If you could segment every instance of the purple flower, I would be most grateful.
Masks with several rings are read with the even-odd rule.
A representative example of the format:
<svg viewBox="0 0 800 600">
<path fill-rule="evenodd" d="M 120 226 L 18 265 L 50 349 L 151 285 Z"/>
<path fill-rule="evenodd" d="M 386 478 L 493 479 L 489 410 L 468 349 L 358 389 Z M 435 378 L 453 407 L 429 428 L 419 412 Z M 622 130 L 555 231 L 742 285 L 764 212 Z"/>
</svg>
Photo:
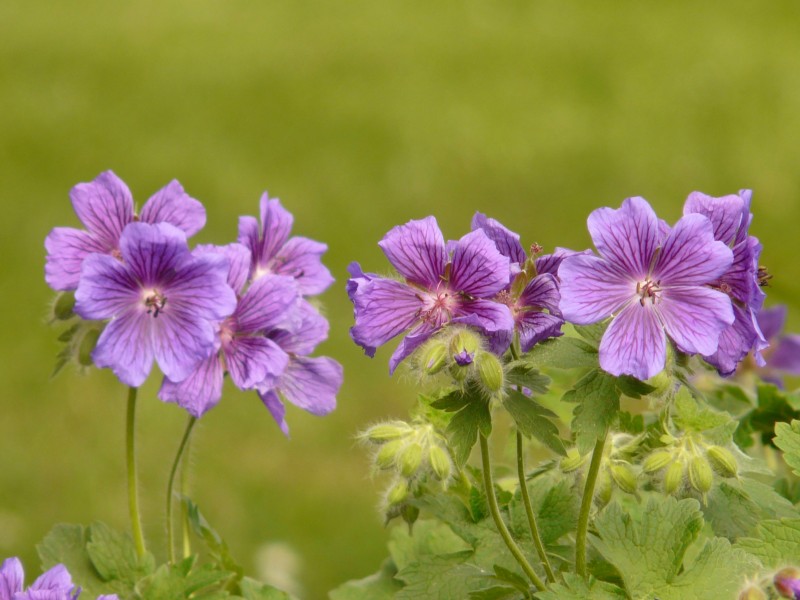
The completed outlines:
<svg viewBox="0 0 800 600">
<path fill-rule="evenodd" d="M 782 334 L 787 314 L 787 309 L 785 305 L 779 305 L 771 308 L 761 308 L 757 314 L 758 326 L 764 337 L 770 344 L 770 349 L 764 352 L 765 364 L 761 370 L 763 376 L 766 380 L 771 381 L 782 387 L 781 373 L 800 377 L 800 334 Z"/>
<path fill-rule="evenodd" d="M 196 256 L 189 253 L 184 232 L 169 224 L 130 223 L 120 237 L 120 260 L 105 254 L 91 254 L 85 259 L 76 296 L 75 312 L 84 319 L 111 319 L 100 336 L 92 357 L 97 367 L 110 367 L 123 383 L 136 388 L 148 377 L 154 358 L 165 375 L 172 381 L 182 381 L 215 350 L 215 330 L 213 323 L 229 316 L 236 308 L 236 295 L 226 282 L 228 266 L 224 257 L 206 253 Z"/>
<path fill-rule="evenodd" d="M 788 567 L 780 570 L 774 575 L 773 580 L 776 589 L 783 597 L 795 600 L 800 600 L 800 569 L 792 567 Z"/>
<path fill-rule="evenodd" d="M 120 238 L 125 226 L 134 221 L 150 223 L 166 222 L 178 227 L 188 236 L 192 236 L 204 226 L 206 217 L 202 204 L 187 195 L 180 184 L 174 180 L 157 192 L 147 201 L 138 215 L 134 214 L 134 205 L 131 193 L 125 183 L 111 171 L 105 171 L 91 182 L 79 184 L 72 188 L 70 196 L 75 212 L 87 230 L 64 227 L 55 227 L 45 239 L 46 254 L 45 279 L 49 286 L 56 290 L 73 290 L 77 288 L 83 262 L 89 254 L 95 253 L 119 255 Z"/>
<path fill-rule="evenodd" d="M 494 297 L 508 285 L 511 275 L 509 258 L 500 253 L 490 238 L 481 230 L 474 231 L 447 246 L 434 216 L 392 228 L 379 244 L 391 263 L 404 278 L 404 282 L 363 273 L 358 263 L 350 264 L 349 271 L 352 276 L 347 286 L 349 296 L 354 305 L 355 323 L 351 330 L 351 338 L 372 357 L 376 349 L 404 331 L 409 331 L 390 359 L 390 372 L 394 372 L 398 364 L 435 333 L 449 323 L 460 323 L 477 328 L 491 338 L 505 340 L 505 347 L 493 347 L 492 351 L 501 352 L 506 349 L 513 333 L 514 321 L 508 306 L 492 301 Z"/>
<path fill-rule="evenodd" d="M 723 243 L 715 240 L 712 224 L 706 217 L 696 214 L 685 215 L 670 231 L 659 219 L 645 199 L 636 197 L 625 200 L 620 209 L 601 208 L 593 212 L 588 219 L 588 229 L 600 256 L 575 255 L 564 258 L 558 272 L 561 283 L 561 311 L 567 321 L 584 326 L 613 317 L 601 341 L 599 350 L 600 366 L 613 375 L 629 374 L 640 379 L 650 378 L 664 368 L 666 357 L 666 333 L 683 353 L 710 355 L 716 351 L 721 333 L 734 322 L 729 296 L 706 286 L 728 271 L 733 259 L 731 250 Z"/>
<path fill-rule="evenodd" d="M 729 195 L 717 198 L 696 191 L 689 195 L 684 206 L 684 214 L 702 214 L 710 220 L 714 229 L 714 238 L 730 247 L 733 253 L 733 262 L 728 270 L 711 283 L 711 287 L 724 292 L 730 296 L 734 315 L 734 322 L 722 332 L 717 351 L 703 358 L 712 365 L 723 375 L 731 375 L 739 363 L 751 350 L 756 350 L 756 362 L 763 363 L 759 353 L 768 344 L 758 327 L 756 313 L 762 305 L 765 296 L 761 288 L 758 261 L 762 248 L 757 238 L 746 234 L 752 218 L 750 211 L 751 190 L 741 190 L 738 195 Z"/>
<path fill-rule="evenodd" d="M 201 246 L 193 253 L 198 256 L 206 253 L 221 254 L 229 261 L 228 284 L 236 293 L 238 300 L 235 311 L 217 325 L 217 350 L 199 364 L 189 376 L 177 383 L 165 378 L 158 396 L 163 401 L 177 403 L 195 417 L 200 417 L 220 401 L 224 374 L 227 370 L 235 386 L 242 390 L 254 389 L 256 385 L 276 381 L 288 365 L 289 357 L 276 343 L 265 336 L 263 332 L 289 323 L 296 313 L 300 298 L 295 280 L 287 276 L 265 275 L 246 287 L 251 257 L 249 250 L 240 244 L 232 244 L 223 247 Z"/>
<path fill-rule="evenodd" d="M 327 249 L 327 245 L 302 237 L 289 237 L 293 221 L 292 215 L 282 207 L 278 199 L 270 199 L 265 192 L 260 201 L 261 226 L 254 217 L 246 216 L 240 217 L 238 241 L 247 247 L 252 253 L 251 278 L 254 280 L 267 273 L 290 276 L 297 280 L 301 294 L 306 296 L 319 294 L 329 287 L 334 280 L 319 258 Z"/>
<path fill-rule="evenodd" d="M 24 590 L 24 571 L 21 563 L 17 557 L 6 559 L 0 567 L 0 600 L 76 600 L 81 592 L 80 588 L 73 584 L 71 576 L 64 565 L 58 564 L 42 574 L 31 586 Z M 117 594 L 99 596 L 96 600 L 118 600 Z"/>
<path fill-rule="evenodd" d="M 266 331 L 267 337 L 279 346 L 290 357 L 286 368 L 276 381 L 265 380 L 257 387 L 259 396 L 283 432 L 288 436 L 288 426 L 285 419 L 285 407 L 280 396 L 294 405 L 315 415 L 324 415 L 332 411 L 336 405 L 336 397 L 343 380 L 342 366 L 329 357 L 309 357 L 319 343 L 325 340 L 328 334 L 328 322 L 307 301 L 301 301 L 299 308 L 300 319 L 293 322 L 287 327 L 274 329 Z"/>
</svg>

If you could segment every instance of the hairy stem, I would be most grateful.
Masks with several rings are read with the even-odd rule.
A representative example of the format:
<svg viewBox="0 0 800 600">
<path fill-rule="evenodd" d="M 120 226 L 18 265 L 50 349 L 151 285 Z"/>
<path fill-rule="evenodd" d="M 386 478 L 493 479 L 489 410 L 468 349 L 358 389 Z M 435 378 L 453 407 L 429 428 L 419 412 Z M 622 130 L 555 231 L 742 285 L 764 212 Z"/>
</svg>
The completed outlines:
<svg viewBox="0 0 800 600">
<path fill-rule="evenodd" d="M 482 432 L 479 436 L 483 471 L 483 480 L 490 511 L 499 532 L 509 550 L 536 588 L 541 591 L 545 590 L 545 585 L 533 569 L 512 537 L 500 514 L 492 478 L 488 442 Z"/>
<path fill-rule="evenodd" d="M 140 512 L 138 502 L 138 487 L 135 448 L 135 425 L 136 403 L 138 388 L 130 387 L 128 395 L 126 425 L 126 456 L 128 488 L 129 511 L 131 522 L 132 533 L 138 557 L 143 557 L 146 553 L 146 547 L 142 530 Z"/>
<path fill-rule="evenodd" d="M 181 509 L 182 533 L 182 554 L 184 559 L 189 557 L 192 553 L 190 534 L 191 527 L 189 519 L 188 507 L 185 502 L 181 502 Z M 183 462 L 182 460 L 179 488 L 179 492 L 182 498 L 185 495 L 189 485 L 189 471 L 188 466 L 190 455 L 189 447 L 191 444 L 191 438 L 187 444 L 187 448 L 184 452 Z"/>
<path fill-rule="evenodd" d="M 197 421 L 196 417 L 190 416 L 171 468 L 167 486 L 166 507 L 167 536 L 168 554 L 170 563 L 175 563 L 174 540 L 174 528 L 172 508 L 173 504 L 174 487 L 175 477 L 182 459 L 194 426 Z"/>
<path fill-rule="evenodd" d="M 587 577 L 586 552 L 587 536 L 589 519 L 594 493 L 605 444 L 606 437 L 605 435 L 596 442 L 585 484 L 579 516 L 576 537 L 576 553 L 575 558 L 576 572 L 583 577 Z"/>
<path fill-rule="evenodd" d="M 538 554 L 546 573 L 549 582 L 555 582 L 555 576 L 543 545 L 532 507 L 527 487 L 525 472 L 522 434 L 517 430 L 516 435 L 517 466 L 520 489 L 527 516 L 532 538 Z"/>
</svg>

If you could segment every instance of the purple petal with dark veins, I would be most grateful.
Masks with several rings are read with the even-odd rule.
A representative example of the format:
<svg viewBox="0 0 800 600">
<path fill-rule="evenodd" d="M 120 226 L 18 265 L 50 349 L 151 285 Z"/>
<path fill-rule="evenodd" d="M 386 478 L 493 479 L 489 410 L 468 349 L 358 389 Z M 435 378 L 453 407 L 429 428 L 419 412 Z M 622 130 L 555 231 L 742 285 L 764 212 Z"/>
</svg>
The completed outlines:
<svg viewBox="0 0 800 600">
<path fill-rule="evenodd" d="M 270 270 L 276 274 L 289 276 L 296 279 L 301 294 L 306 296 L 319 294 L 325 291 L 334 281 L 329 270 L 321 263 L 321 257 L 327 250 L 327 245 L 302 237 L 292 237 L 277 252 L 270 264 Z"/>
<path fill-rule="evenodd" d="M 251 247 L 256 266 L 264 266 L 275 256 L 280 248 L 286 243 L 289 238 L 293 222 L 293 217 L 281 204 L 278 198 L 270 199 L 265 191 L 260 200 L 261 233 L 257 248 Z"/>
<path fill-rule="evenodd" d="M 15 594 L 23 590 L 24 582 L 24 571 L 20 560 L 15 557 L 5 559 L 0 569 L 0 600 L 14 600 Z"/>
<path fill-rule="evenodd" d="M 690 213 L 679 220 L 665 240 L 652 271 L 653 277 L 662 287 L 703 285 L 714 282 L 730 268 L 733 260 L 733 253 L 723 242 L 715 241 L 711 222 L 704 216 Z"/>
<path fill-rule="evenodd" d="M 616 376 L 627 374 L 642 380 L 648 379 L 664 369 L 666 357 L 666 338 L 651 303 L 647 303 L 643 306 L 637 302 L 632 302 L 625 307 L 611 322 L 602 339 L 599 349 L 599 361 L 602 369 Z"/>
<path fill-rule="evenodd" d="M 478 229 L 461 237 L 453 253 L 450 275 L 450 288 L 455 291 L 464 292 L 476 298 L 488 298 L 493 296 L 509 284 L 511 272 L 509 258 L 500 253 L 494 243 L 482 230 Z"/>
<path fill-rule="evenodd" d="M 738 195 L 742 198 L 743 206 L 742 227 L 740 227 L 735 240 L 734 241 L 735 244 L 741 243 L 747 237 L 749 228 L 753 218 L 753 216 L 750 210 L 752 195 L 752 190 L 748 189 L 740 189 Z"/>
<path fill-rule="evenodd" d="M 295 309 L 300 298 L 295 280 L 289 277 L 274 275 L 264 275 L 252 283 L 245 294 L 240 300 L 234 314 L 237 325 L 237 332 L 254 332 L 288 325 L 292 319 L 292 313 Z"/>
<path fill-rule="evenodd" d="M 108 255 L 102 254 L 93 254 L 88 256 L 84 262 L 83 275 L 75 294 L 76 301 L 74 311 L 81 317 L 88 320 L 97 320 L 110 318 L 121 313 L 133 306 L 141 303 L 141 291 L 139 284 L 123 263 Z"/>
<path fill-rule="evenodd" d="M 721 376 L 728 376 L 735 371 L 739 363 L 753 348 L 757 338 L 749 312 L 733 303 L 734 323 L 723 330 L 719 337 L 718 350 L 711 355 L 703 357 L 707 362 L 716 368 Z"/>
<path fill-rule="evenodd" d="M 405 336 L 393 353 L 389 361 L 389 371 L 392 375 L 402 361 L 410 355 L 430 338 L 438 329 L 427 323 L 423 322 Z"/>
<path fill-rule="evenodd" d="M 212 320 L 221 320 L 232 314 L 237 306 L 236 294 L 226 281 L 229 270 L 228 260 L 221 254 L 206 253 L 198 255 L 185 254 L 178 259 L 174 272 L 170 272 L 169 276 L 160 281 L 154 282 L 168 299 L 163 312 L 169 313 L 174 306 L 187 313 L 197 318 Z"/>
<path fill-rule="evenodd" d="M 211 356 L 201 362 L 187 378 L 178 383 L 173 382 L 165 377 L 158 393 L 158 398 L 165 402 L 177 403 L 194 417 L 199 418 L 218 403 L 222 396 L 223 376 L 223 369 L 218 353 L 214 352 Z"/>
<path fill-rule="evenodd" d="M 133 201 L 130 191 L 123 181 L 116 176 L 112 171 L 105 171 L 96 177 L 92 182 L 79 184 L 73 187 L 69 194 L 77 216 L 86 227 L 96 238 L 102 244 L 109 250 L 117 247 L 120 237 L 125 226 L 133 220 Z"/>
<path fill-rule="evenodd" d="M 558 283 L 555 276 L 549 273 L 545 273 L 537 276 L 530 281 L 523 291 L 517 303 L 521 307 L 528 307 L 545 308 L 552 312 L 559 314 L 560 293 Z"/>
<path fill-rule="evenodd" d="M 489 343 L 489 349 L 493 354 L 501 355 L 507 350 L 513 340 L 514 328 L 514 318 L 510 308 L 506 305 L 488 300 L 478 299 L 463 304 L 460 309 L 458 315 L 452 319 L 452 323 L 459 323 L 477 328 L 484 333 Z"/>
<path fill-rule="evenodd" d="M 145 204 L 140 213 L 140 221 L 153 224 L 161 222 L 169 223 L 182 230 L 187 237 L 191 237 L 202 229 L 206 222 L 206 212 L 204 206 L 200 202 L 186 194 L 183 187 L 177 180 L 173 180 L 160 190 L 155 193 Z"/>
<path fill-rule="evenodd" d="M 553 253 L 541 256 L 535 260 L 535 266 L 538 274 L 542 274 L 549 273 L 553 275 L 557 275 L 561 262 L 569 256 L 578 255 L 593 255 L 592 250 L 577 251 L 557 246 Z"/>
<path fill-rule="evenodd" d="M 590 234 L 599 253 L 614 268 L 640 281 L 647 274 L 656 249 L 661 243 L 661 232 L 658 218 L 646 200 L 640 197 L 625 199 L 620 209 L 601 208 L 592 212 L 587 221 Z"/>
<path fill-rule="evenodd" d="M 390 230 L 379 243 L 391 264 L 409 281 L 434 290 L 439 284 L 444 273 L 447 260 L 443 235 L 434 217 L 430 216 L 420 220 L 413 220 L 403 225 L 397 226 Z"/>
<path fill-rule="evenodd" d="M 717 284 L 726 284 L 730 289 L 730 295 L 741 302 L 756 309 L 762 304 L 764 295 L 758 284 L 758 260 L 763 249 L 757 238 L 751 236 L 733 247 L 733 261 L 729 269 L 718 279 Z"/>
<path fill-rule="evenodd" d="M 778 339 L 774 352 L 768 357 L 766 367 L 777 369 L 796 376 L 800 375 L 800 335 L 794 334 L 789 334 Z"/>
<path fill-rule="evenodd" d="M 588 325 L 605 319 L 618 311 L 625 305 L 633 300 L 636 294 L 636 282 L 629 276 L 612 267 L 604 260 L 595 256 L 583 255 L 574 255 L 564 259 L 559 268 L 558 275 L 560 282 L 560 298 L 559 309 L 565 320 L 578 325 Z"/>
<path fill-rule="evenodd" d="M 289 356 L 273 341 L 264 337 L 236 337 L 223 346 L 227 369 L 234 384 L 241 390 L 251 389 L 265 382 L 270 386 L 274 385 L 286 369 L 289 362 Z"/>
<path fill-rule="evenodd" d="M 368 282 L 379 277 L 377 274 L 363 272 L 359 263 L 357 262 L 353 262 L 348 265 L 347 269 L 351 277 L 346 284 L 346 290 L 349 298 L 353 303 L 354 299 L 354 296 L 359 288 Z"/>
<path fill-rule="evenodd" d="M 300 408 L 316 415 L 326 415 L 336 407 L 336 396 L 341 386 L 343 379 L 343 370 L 339 363 L 328 357 L 296 357 L 291 360 L 280 380 L 279 390 L 285 399 Z"/>
<path fill-rule="evenodd" d="M 206 244 L 196 246 L 192 252 L 195 256 L 199 254 L 208 253 L 220 254 L 228 259 L 228 265 L 227 283 L 235 292 L 237 296 L 241 294 L 248 280 L 251 263 L 251 254 L 247 247 L 239 243 L 233 243 L 221 246 Z"/>
<path fill-rule="evenodd" d="M 676 344 L 681 351 L 692 354 L 711 355 L 717 350 L 721 333 L 735 321 L 730 299 L 726 294 L 704 287 L 695 286 L 664 290 L 655 306 L 667 334 Z"/>
<path fill-rule="evenodd" d="M 757 318 L 758 324 L 764 336 L 767 340 L 771 340 L 779 335 L 783 330 L 788 310 L 785 305 L 778 305 L 768 308 L 763 308 L 757 311 Z"/>
<path fill-rule="evenodd" d="M 747 227 L 747 223 L 743 221 L 746 212 L 745 201 L 738 195 L 728 195 L 720 197 L 713 197 L 696 191 L 689 194 L 683 209 L 684 215 L 696 213 L 706 216 L 712 223 L 715 239 L 724 243 L 729 246 L 733 244 L 741 227 Z"/>
<path fill-rule="evenodd" d="M 514 262 L 521 264 L 525 262 L 526 258 L 526 254 L 520 242 L 520 236 L 506 228 L 500 222 L 481 213 L 477 212 L 473 217 L 471 225 L 472 230 L 481 229 L 495 244 L 499 252 Z"/>
<path fill-rule="evenodd" d="M 174 305 L 167 311 L 155 318 L 145 314 L 143 328 L 149 328 L 155 360 L 166 377 L 172 381 L 179 382 L 189 376 L 199 363 L 215 352 L 216 344 L 215 328 L 210 321 L 194 313 L 177 309 Z"/>
<path fill-rule="evenodd" d="M 258 395 L 276 422 L 283 433 L 288 437 L 289 433 L 288 425 L 285 419 L 285 406 L 274 390 L 259 390 Z"/>
<path fill-rule="evenodd" d="M 52 289 L 59 291 L 76 289 L 79 281 L 82 263 L 89 254 L 97 252 L 104 253 L 110 250 L 90 233 L 82 230 L 64 227 L 56 227 L 46 236 L 45 245 L 47 252 L 45 271 L 45 280 Z"/>
<path fill-rule="evenodd" d="M 314 351 L 317 345 L 328 338 L 329 322 L 307 301 L 301 300 L 297 310 L 299 321 L 288 329 L 279 329 L 269 332 L 268 336 L 274 341 L 286 352 L 301 356 L 307 355 Z"/>
<path fill-rule="evenodd" d="M 59 592 L 59 594 L 52 596 L 53 600 L 65 600 L 65 596 L 71 592 L 75 587 L 71 576 L 66 567 L 62 564 L 58 564 L 45 572 L 35 580 L 33 584 L 28 588 L 28 592 L 48 591 Z M 30 600 L 48 600 L 48 596 L 43 594 L 29 594 Z"/>
<path fill-rule="evenodd" d="M 356 343 L 362 347 L 369 356 L 373 356 L 376 348 L 410 327 L 418 320 L 423 303 L 416 290 L 400 282 L 382 278 L 376 278 L 359 287 L 354 297 L 355 317 L 355 324 L 351 329 L 351 336 Z"/>
<path fill-rule="evenodd" d="M 128 225 L 123 232 L 120 241 L 120 250 L 125 263 L 143 286 L 151 286 L 160 281 L 164 274 L 175 270 L 182 257 L 189 255 L 185 233 L 172 225 L 164 223 L 152 224 L 135 222 Z"/>
<path fill-rule="evenodd" d="M 517 322 L 517 329 L 519 333 L 521 352 L 528 352 L 537 343 L 546 339 L 563 335 L 561 328 L 564 324 L 564 320 L 550 313 L 531 311 L 527 311 L 521 315 Z"/>
<path fill-rule="evenodd" d="M 260 244 L 259 240 L 260 230 L 258 220 L 251 216 L 240 216 L 239 219 L 237 241 L 248 249 L 251 253 L 251 275 L 258 263 L 260 255 Z"/>
</svg>

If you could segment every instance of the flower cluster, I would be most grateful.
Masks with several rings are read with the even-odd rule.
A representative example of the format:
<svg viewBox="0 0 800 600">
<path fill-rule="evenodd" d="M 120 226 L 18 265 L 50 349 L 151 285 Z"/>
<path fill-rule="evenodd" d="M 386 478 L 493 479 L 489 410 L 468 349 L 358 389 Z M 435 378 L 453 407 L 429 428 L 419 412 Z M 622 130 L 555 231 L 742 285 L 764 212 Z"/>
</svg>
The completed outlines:
<svg viewBox="0 0 800 600">
<path fill-rule="evenodd" d="M 31 584 L 28 588 L 24 589 L 24 571 L 20 560 L 15 557 L 5 560 L 0 567 L 0 600 L 75 600 L 80 596 L 81 590 L 78 586 L 74 585 L 70 574 L 64 565 L 58 564 L 44 573 Z M 116 594 L 97 596 L 97 600 L 119 600 Z"/>
<path fill-rule="evenodd" d="M 177 403 L 197 418 L 219 402 L 225 372 L 240 390 L 256 390 L 285 433 L 287 429 L 281 397 L 317 415 L 332 411 L 342 378 L 341 366 L 330 358 L 309 356 L 327 336 L 328 324 L 307 299 L 325 290 L 334 281 L 320 260 L 327 246 L 302 237 L 289 237 L 293 219 L 276 198 L 261 197 L 261 223 L 251 216 L 240 218 L 238 242 L 222 246 L 202 245 L 190 250 L 187 240 L 205 225 L 205 209 L 175 180 L 159 191 L 136 214 L 130 190 L 115 174 L 107 170 L 90 183 L 75 185 L 70 194 L 74 209 L 86 230 L 57 227 L 47 237 L 46 281 L 55 291 L 75 291 L 75 313 L 84 320 L 100 321 L 104 325 L 91 356 L 95 366 L 111 369 L 124 384 L 134 387 L 143 385 L 155 360 L 165 377 L 158 396 L 164 401 Z"/>
</svg>

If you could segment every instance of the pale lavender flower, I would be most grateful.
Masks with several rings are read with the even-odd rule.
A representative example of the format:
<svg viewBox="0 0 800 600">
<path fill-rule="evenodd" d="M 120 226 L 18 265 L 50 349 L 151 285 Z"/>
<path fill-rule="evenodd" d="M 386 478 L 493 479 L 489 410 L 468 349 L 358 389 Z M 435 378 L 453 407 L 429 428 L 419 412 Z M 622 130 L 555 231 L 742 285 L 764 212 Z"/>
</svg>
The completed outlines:
<svg viewBox="0 0 800 600">
<path fill-rule="evenodd" d="M 729 269 L 709 285 L 731 296 L 735 322 L 722 332 L 717 351 L 703 358 L 724 375 L 732 375 L 740 361 L 753 349 L 757 363 L 764 364 L 760 352 L 768 345 L 758 326 L 756 314 L 762 305 L 765 296 L 761 288 L 762 283 L 758 262 L 762 247 L 757 238 L 748 235 L 748 228 L 752 218 L 750 210 L 751 190 L 741 190 L 738 195 L 729 195 L 721 197 L 712 197 L 700 192 L 692 192 L 688 197 L 684 206 L 684 214 L 703 214 L 713 223 L 715 239 L 726 244 L 733 251 L 733 262 Z"/>
<path fill-rule="evenodd" d="M 793 567 L 787 567 L 780 570 L 774 575 L 773 580 L 774 585 L 782 597 L 796 600 L 800 600 L 800 569 Z"/>
<path fill-rule="evenodd" d="M 600 256 L 574 255 L 564 259 L 559 269 L 561 285 L 561 312 L 567 321 L 580 325 L 587 325 L 613 317 L 601 341 L 599 351 L 600 367 L 614 375 L 630 374 L 640 379 L 648 379 L 664 369 L 666 357 L 666 335 L 684 353 L 710 355 L 716 351 L 721 333 L 735 321 L 730 298 L 724 293 L 707 286 L 728 271 L 733 260 L 732 252 L 723 242 L 715 241 L 713 226 L 705 216 L 694 214 L 683 216 L 670 231 L 643 198 L 626 199 L 619 210 L 604 208 L 593 211 L 588 220 L 588 229 Z"/>
<path fill-rule="evenodd" d="M 61 564 L 56 565 L 45 572 L 26 589 L 24 589 L 24 571 L 19 558 L 13 557 L 5 560 L 0 568 L 0 600 L 75 600 L 79 597 L 81 589 L 73 583 L 71 576 L 65 566 Z M 98 596 L 97 600 L 118 600 L 117 594 Z"/>
<path fill-rule="evenodd" d="M 199 364 L 189 376 L 177 383 L 165 377 L 158 396 L 163 401 L 177 403 L 195 417 L 200 417 L 219 402 L 222 394 L 223 377 L 226 371 L 236 387 L 242 390 L 254 389 L 258 384 L 274 383 L 288 366 L 289 356 L 275 342 L 264 335 L 264 331 L 286 326 L 300 317 L 295 317 L 300 298 L 295 280 L 287 276 L 264 275 L 247 287 L 247 276 L 251 259 L 250 251 L 241 244 L 231 244 L 222 247 L 200 246 L 193 253 L 199 256 L 206 253 L 222 254 L 229 262 L 228 284 L 236 293 L 238 300 L 235 311 L 217 325 L 217 350 Z"/>
<path fill-rule="evenodd" d="M 135 214 L 133 198 L 126 184 L 111 171 L 105 171 L 91 182 L 78 184 L 69 193 L 76 215 L 87 229 L 83 230 L 67 227 L 55 227 L 45 239 L 46 254 L 45 279 L 49 286 L 56 290 L 73 290 L 77 288 L 83 262 L 90 253 L 119 255 L 119 244 L 121 235 L 127 224 L 136 221 L 151 223 L 167 222 L 177 227 L 188 236 L 192 236 L 204 226 L 206 218 L 205 210 L 201 203 L 187 195 L 179 182 L 174 180 L 153 195 L 145 204 L 139 214 Z"/>
<path fill-rule="evenodd" d="M 770 308 L 761 308 L 757 314 L 759 328 L 770 345 L 764 353 L 765 364 L 760 366 L 759 372 L 765 380 L 770 381 L 781 387 L 783 386 L 782 374 L 800 376 L 800 335 L 783 333 L 788 308 L 784 305 L 778 305 Z"/>
<path fill-rule="evenodd" d="M 259 396 L 283 432 L 288 436 L 288 426 L 285 419 L 285 407 L 281 398 L 315 415 L 326 415 L 336 407 L 336 396 L 344 379 L 341 364 L 328 357 L 309 357 L 318 344 L 328 338 L 328 322 L 308 301 L 301 301 L 299 307 L 300 319 L 290 323 L 288 327 L 279 327 L 265 332 L 268 338 L 274 342 L 290 357 L 285 370 L 275 381 L 266 380 L 257 387 Z"/>
<path fill-rule="evenodd" d="M 250 276 L 254 280 L 267 273 L 290 276 L 297 280 L 301 294 L 305 296 L 319 294 L 329 287 L 334 280 L 328 270 L 321 262 L 321 255 L 328 249 L 325 244 L 302 237 L 289 237 L 293 222 L 293 216 L 282 207 L 278 199 L 270 199 L 265 192 L 260 201 L 260 214 L 261 224 L 252 216 L 240 216 L 238 241 L 247 247 L 252 253 Z"/>
<path fill-rule="evenodd" d="M 213 323 L 229 316 L 236 308 L 235 292 L 225 283 L 228 266 L 224 257 L 211 254 L 193 256 L 188 249 L 184 232 L 169 224 L 130 223 L 121 234 L 119 247 L 121 260 L 105 254 L 91 254 L 85 259 L 76 296 L 75 312 L 84 319 L 110 320 L 100 336 L 91 358 L 98 367 L 110 367 L 123 383 L 136 388 L 148 377 L 154 358 L 165 375 L 172 381 L 182 381 L 215 350 L 215 329 Z"/>
<path fill-rule="evenodd" d="M 355 324 L 351 329 L 351 338 L 372 357 L 377 348 L 401 333 L 409 331 L 390 359 L 390 372 L 394 371 L 399 363 L 445 325 L 459 323 L 477 328 L 492 340 L 502 340 L 492 350 L 501 354 L 508 347 L 514 327 L 514 321 L 508 306 L 492 301 L 495 296 L 509 284 L 511 272 L 509 258 L 500 253 L 490 238 L 481 230 L 474 231 L 447 246 L 434 216 L 392 228 L 379 244 L 391 263 L 404 278 L 404 282 L 363 273 L 358 263 L 350 264 L 349 271 L 352 276 L 347 286 L 349 296 L 354 305 Z"/>
</svg>

